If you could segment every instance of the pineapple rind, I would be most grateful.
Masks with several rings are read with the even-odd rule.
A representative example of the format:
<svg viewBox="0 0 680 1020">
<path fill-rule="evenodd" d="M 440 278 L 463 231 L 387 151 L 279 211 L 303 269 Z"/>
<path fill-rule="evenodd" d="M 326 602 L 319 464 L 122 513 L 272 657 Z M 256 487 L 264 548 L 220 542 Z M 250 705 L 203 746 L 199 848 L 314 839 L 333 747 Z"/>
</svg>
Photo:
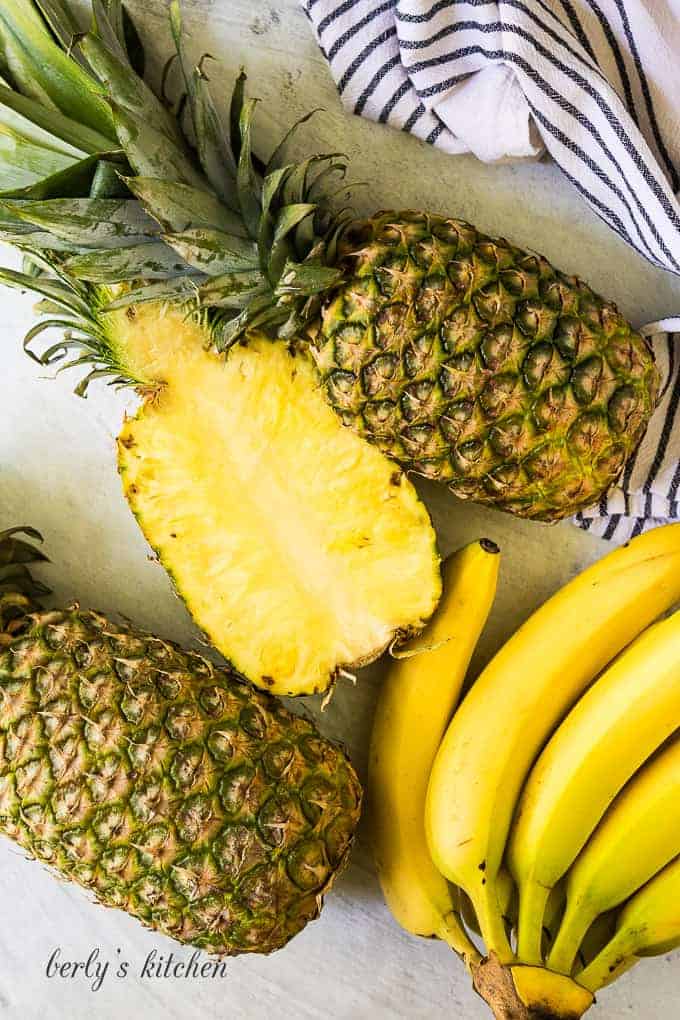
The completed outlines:
<svg viewBox="0 0 680 1020">
<path fill-rule="evenodd" d="M 90 891 L 102 904 L 123 909 L 154 930 L 217 955 L 278 950 L 320 912 L 322 897 L 346 861 L 360 810 L 360 783 L 342 750 L 320 736 L 312 724 L 193 652 L 75 606 L 63 611 L 33 613 L 24 631 L 0 651 L 0 832 L 19 843 L 29 854 Z"/>
<path fill-rule="evenodd" d="M 312 349 L 329 398 L 344 422 L 411 471 L 445 482 L 460 497 L 496 506 L 520 516 L 547 521 L 558 519 L 592 504 L 613 484 L 639 443 L 656 403 L 660 377 L 647 341 L 629 325 L 612 302 L 603 300 L 578 278 L 559 273 L 544 257 L 482 234 L 465 222 L 423 213 L 387 211 L 353 225 L 343 239 L 340 255 L 345 281 L 325 297 Z"/>
</svg>

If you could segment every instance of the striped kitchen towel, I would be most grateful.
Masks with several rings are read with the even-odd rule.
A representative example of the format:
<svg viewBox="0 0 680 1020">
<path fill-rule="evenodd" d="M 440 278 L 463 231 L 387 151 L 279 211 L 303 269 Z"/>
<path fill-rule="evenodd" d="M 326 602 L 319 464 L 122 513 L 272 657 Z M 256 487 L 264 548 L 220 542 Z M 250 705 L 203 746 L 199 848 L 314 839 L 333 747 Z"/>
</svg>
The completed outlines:
<svg viewBox="0 0 680 1020">
<path fill-rule="evenodd" d="M 547 151 L 598 215 L 633 248 L 655 265 L 680 276 L 680 64 L 680 0 L 301 0 L 348 110 L 412 133 L 450 153 L 471 152 L 486 162 L 535 158 Z M 664 375 L 663 397 L 644 440 L 618 486 L 600 505 L 577 516 L 579 526 L 618 542 L 668 519 L 680 518 L 680 336 L 674 324 L 654 324 L 647 329 Z"/>
</svg>

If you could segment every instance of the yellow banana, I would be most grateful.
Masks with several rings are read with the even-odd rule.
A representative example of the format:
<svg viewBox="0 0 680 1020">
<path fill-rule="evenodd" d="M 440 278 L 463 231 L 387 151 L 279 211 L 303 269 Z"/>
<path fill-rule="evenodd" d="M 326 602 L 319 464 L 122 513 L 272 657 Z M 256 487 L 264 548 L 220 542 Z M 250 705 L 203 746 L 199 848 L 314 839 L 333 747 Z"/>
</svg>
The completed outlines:
<svg viewBox="0 0 680 1020">
<path fill-rule="evenodd" d="M 436 869 L 428 852 L 424 829 L 424 808 L 428 777 L 440 740 L 457 702 L 469 662 L 493 602 L 497 584 L 499 561 L 498 548 L 488 540 L 472 543 L 448 558 L 443 568 L 444 589 L 439 608 L 424 632 L 408 646 L 391 666 L 381 691 L 374 720 L 369 761 L 369 795 L 374 855 L 385 899 L 398 923 L 412 934 L 441 937 L 469 963 L 480 958 L 459 920 L 457 894 Z"/>
<path fill-rule="evenodd" d="M 463 887 L 471 898 L 487 947 L 505 964 L 514 960 L 497 900 L 495 883 L 519 794 L 532 763 L 556 725 L 603 667 L 652 621 L 680 599 L 680 525 L 670 525 L 646 533 L 589 568 L 543 605 L 499 652 L 483 672 L 454 715 L 435 760 L 429 785 L 426 808 L 426 833 L 435 865 L 449 880 Z"/>
<path fill-rule="evenodd" d="M 553 970 L 570 973 L 578 950 L 588 929 L 598 916 L 620 905 L 680 853 L 680 738 L 676 738 L 636 775 L 616 799 L 569 872 L 566 881 L 567 907 L 547 961 L 547 966 Z"/>
<path fill-rule="evenodd" d="M 589 965 L 577 975 L 577 983 L 594 992 L 608 984 L 636 962 L 640 956 L 651 955 L 652 951 L 666 952 L 680 941 L 680 857 L 678 857 L 635 894 L 624 906 L 617 921 L 617 929 L 613 937 Z"/>
<path fill-rule="evenodd" d="M 542 963 L 541 943 L 544 913 L 550 891 L 570 868 L 614 798 L 645 761 L 673 733 L 680 721 L 680 611 L 668 618 L 650 627 L 625 650 L 578 702 L 550 740 L 533 767 L 521 797 L 508 847 L 508 863 L 519 889 L 518 958 L 526 964 Z M 587 919 L 586 930 L 594 915 Z"/>
</svg>

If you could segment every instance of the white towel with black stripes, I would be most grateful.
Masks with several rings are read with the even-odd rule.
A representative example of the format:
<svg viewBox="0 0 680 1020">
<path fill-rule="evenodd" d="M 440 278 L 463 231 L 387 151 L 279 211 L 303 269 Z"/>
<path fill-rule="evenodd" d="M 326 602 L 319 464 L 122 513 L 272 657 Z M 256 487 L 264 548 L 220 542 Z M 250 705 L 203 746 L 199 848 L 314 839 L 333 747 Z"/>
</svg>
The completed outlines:
<svg viewBox="0 0 680 1020">
<path fill-rule="evenodd" d="M 655 265 L 680 276 L 680 4 L 680 0 L 301 0 L 346 106 L 352 112 L 412 133 L 450 153 L 470 152 L 487 162 L 538 158 L 546 151 L 598 215 L 632 247 Z M 578 526 L 618 542 L 671 519 L 680 519 L 680 331 L 680 322 L 669 321 L 645 327 L 663 375 L 662 398 L 641 446 L 617 486 L 599 505 L 576 516 Z"/>
</svg>

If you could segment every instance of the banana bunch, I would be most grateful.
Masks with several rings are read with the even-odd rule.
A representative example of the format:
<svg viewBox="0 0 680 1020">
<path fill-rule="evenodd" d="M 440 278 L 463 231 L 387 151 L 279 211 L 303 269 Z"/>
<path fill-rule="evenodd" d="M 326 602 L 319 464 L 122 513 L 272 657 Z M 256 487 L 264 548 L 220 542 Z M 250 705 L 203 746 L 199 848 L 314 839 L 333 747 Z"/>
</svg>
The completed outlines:
<svg viewBox="0 0 680 1020">
<path fill-rule="evenodd" d="M 453 555 L 444 567 L 444 598 L 426 633 L 391 668 L 378 702 L 370 756 L 369 787 L 375 857 L 384 896 L 398 922 L 411 933 L 442 938 L 465 960 L 476 988 L 500 1020 L 577 1020 L 593 1002 L 595 993 L 643 958 L 680 946 L 680 611 L 666 615 L 680 600 L 680 525 L 669 525 L 641 536 L 584 571 L 544 604 L 497 653 L 454 712 L 468 665 L 494 597 L 499 559 L 491 542 L 476 543 Z"/>
</svg>

